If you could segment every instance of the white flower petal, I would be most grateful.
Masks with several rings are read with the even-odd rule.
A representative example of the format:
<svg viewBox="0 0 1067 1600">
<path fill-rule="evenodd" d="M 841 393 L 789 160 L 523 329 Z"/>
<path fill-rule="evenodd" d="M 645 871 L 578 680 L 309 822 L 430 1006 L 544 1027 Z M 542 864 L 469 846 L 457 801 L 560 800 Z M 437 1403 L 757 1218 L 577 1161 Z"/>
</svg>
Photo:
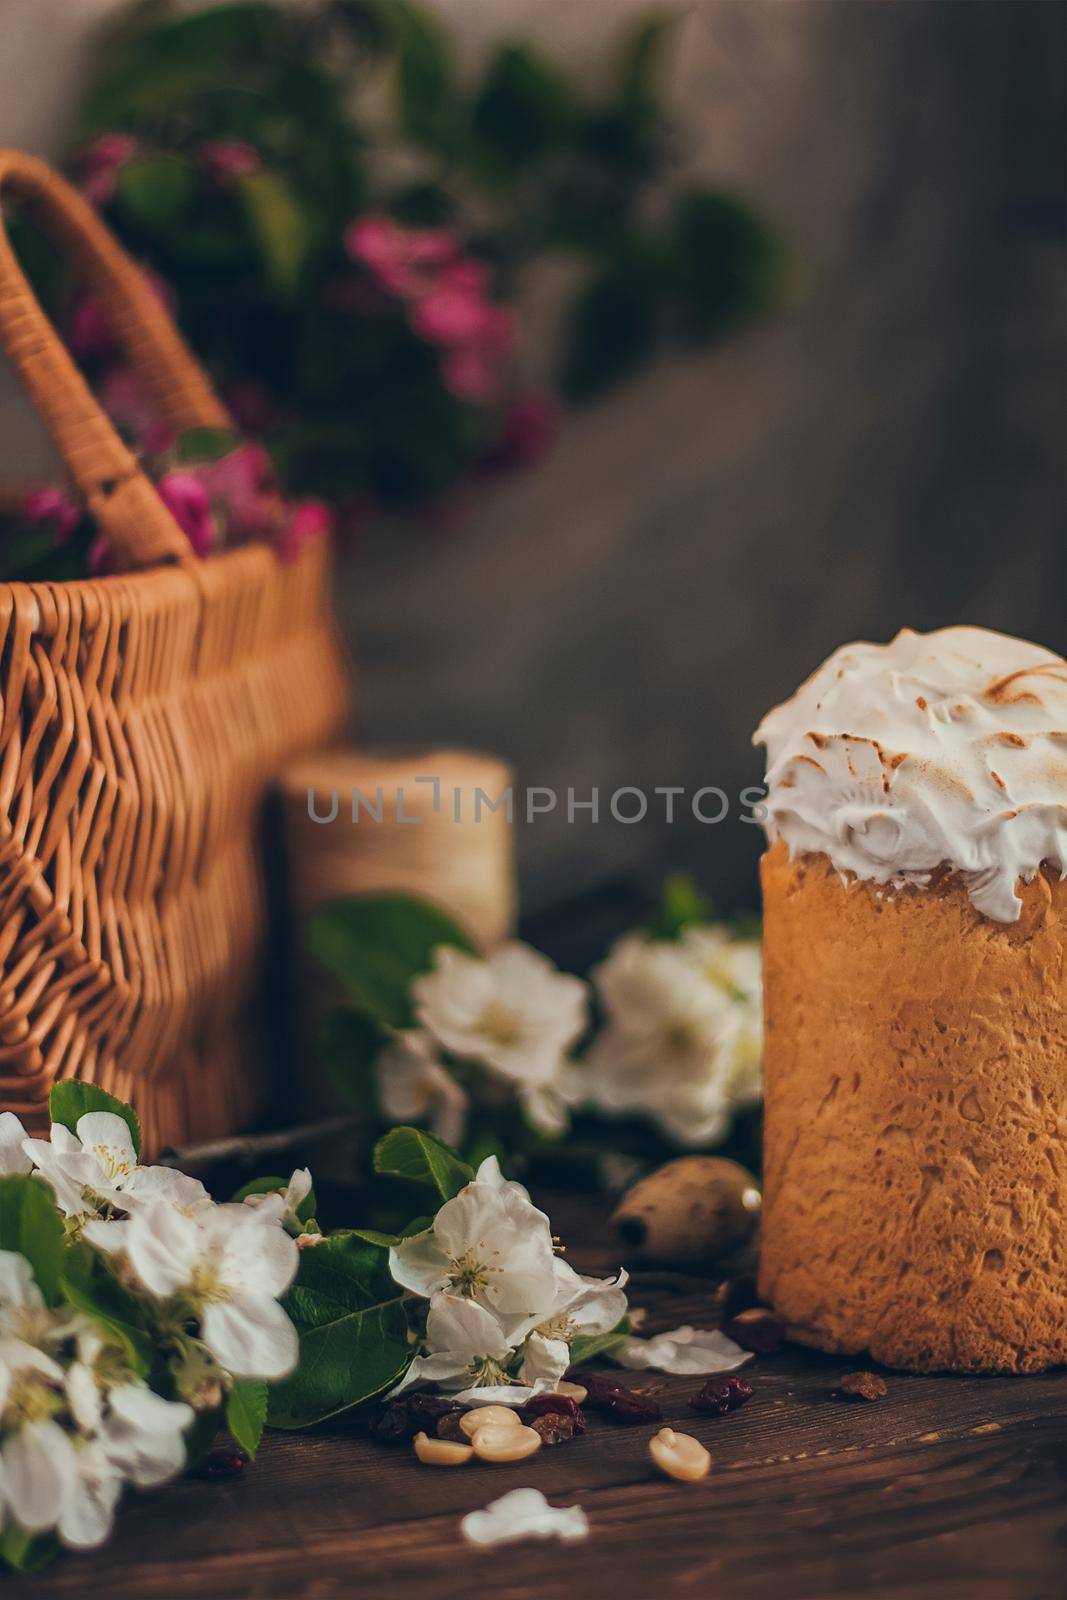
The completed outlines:
<svg viewBox="0 0 1067 1600">
<path fill-rule="evenodd" d="M 426 1342 L 430 1353 L 444 1352 L 451 1356 L 465 1357 L 468 1363 L 484 1358 L 500 1362 L 507 1359 L 512 1349 L 497 1319 L 490 1311 L 473 1301 L 449 1294 L 439 1293 L 432 1298 L 427 1319 Z"/>
<path fill-rule="evenodd" d="M 649 1339 L 630 1338 L 622 1345 L 612 1351 L 612 1359 L 627 1368 L 638 1370 L 652 1369 L 680 1375 L 700 1375 L 735 1370 L 751 1359 L 751 1354 L 718 1330 L 699 1330 L 687 1325 Z"/>
<path fill-rule="evenodd" d="M 32 1169 L 33 1163 L 31 1158 L 24 1148 L 27 1138 L 25 1130 L 19 1118 L 11 1112 L 0 1113 L 0 1176 L 19 1175 L 28 1174 Z"/>
<path fill-rule="evenodd" d="M 190 1213 L 209 1209 L 213 1203 L 205 1186 L 198 1180 L 174 1169 L 158 1166 L 138 1167 L 122 1184 L 123 1208 L 131 1212 L 141 1206 L 156 1201 L 164 1201 L 180 1210 Z"/>
<path fill-rule="evenodd" d="M 244 1218 L 237 1220 L 228 1208 L 216 1208 L 210 1223 L 211 1235 L 220 1245 L 219 1264 L 220 1276 L 229 1289 L 249 1298 L 276 1298 L 286 1291 L 295 1277 L 299 1266 L 299 1253 L 293 1239 L 276 1223 L 269 1219 L 251 1228 Z M 263 1214 L 258 1211 L 252 1214 L 257 1217 Z"/>
<path fill-rule="evenodd" d="M 0 1311 L 25 1308 L 36 1309 L 43 1307 L 44 1301 L 40 1290 L 36 1283 L 29 1261 L 18 1252 L 2 1250 L 0 1254 Z"/>
<path fill-rule="evenodd" d="M 75 1452 L 77 1478 L 63 1505 L 57 1530 L 63 1543 L 77 1549 L 94 1548 L 105 1542 L 112 1528 L 114 1511 L 121 1492 L 122 1478 L 108 1461 L 102 1448 L 94 1443 Z"/>
<path fill-rule="evenodd" d="M 389 1259 L 391 1275 L 401 1287 L 425 1298 L 444 1288 L 448 1280 L 449 1259 L 432 1228 L 390 1248 Z"/>
<path fill-rule="evenodd" d="M 91 1112 L 83 1115 L 76 1123 L 76 1134 L 84 1149 L 94 1155 L 100 1162 L 107 1176 L 112 1177 L 118 1172 L 131 1170 L 137 1166 L 138 1160 L 130 1129 L 124 1118 L 109 1112 Z"/>
<path fill-rule="evenodd" d="M 470 1407 L 494 1404 L 506 1405 L 519 1409 L 539 1394 L 548 1392 L 556 1386 L 541 1381 L 530 1384 L 514 1382 L 470 1387 L 452 1395 L 458 1404 Z"/>
<path fill-rule="evenodd" d="M 65 1388 L 68 1407 L 79 1429 L 86 1434 L 93 1434 L 99 1425 L 103 1410 L 102 1398 L 93 1372 L 84 1362 L 78 1361 L 72 1364 L 66 1373 Z"/>
<path fill-rule="evenodd" d="M 124 1477 L 144 1488 L 161 1483 L 184 1469 L 186 1456 L 183 1432 L 194 1420 L 193 1408 L 181 1403 L 165 1401 L 142 1383 L 130 1383 L 111 1390 L 109 1396 L 110 1413 L 103 1422 L 100 1436 L 109 1461 Z"/>
<path fill-rule="evenodd" d="M 125 1247 L 130 1267 L 145 1288 L 154 1295 L 167 1298 L 188 1283 L 203 1251 L 204 1234 L 196 1219 L 187 1217 L 168 1203 L 157 1201 L 135 1211 L 126 1227 Z M 93 1243 L 98 1243 L 98 1229 L 85 1230 Z"/>
<path fill-rule="evenodd" d="M 307 1167 L 300 1169 L 295 1169 L 290 1178 L 284 1198 L 288 1207 L 294 1211 L 298 1210 L 312 1190 L 312 1177 L 309 1169 Z"/>
<path fill-rule="evenodd" d="M 204 1342 L 222 1367 L 236 1377 L 257 1378 L 274 1381 L 285 1377 L 295 1368 L 299 1353 L 299 1342 L 296 1330 L 283 1308 L 275 1300 L 249 1298 L 209 1304 L 202 1315 L 201 1334 Z"/>
<path fill-rule="evenodd" d="M 534 1331 L 529 1337 L 524 1348 L 524 1357 L 519 1375 L 525 1383 L 542 1383 L 553 1388 L 564 1376 L 570 1364 L 570 1348 L 566 1340 L 561 1338 L 547 1338 Z"/>
<path fill-rule="evenodd" d="M 532 1488 L 520 1488 L 509 1492 L 482 1510 L 469 1513 L 461 1520 L 461 1532 L 468 1542 L 480 1547 L 489 1547 L 518 1540 L 555 1538 L 567 1543 L 587 1538 L 589 1527 L 587 1516 L 579 1505 L 559 1509 L 550 1505 L 539 1490 Z"/>
<path fill-rule="evenodd" d="M 29 1423 L 10 1435 L 3 1444 L 3 1460 L 8 1502 L 16 1520 L 28 1531 L 37 1532 L 54 1527 L 60 1516 L 64 1503 L 74 1487 L 76 1476 L 74 1453 L 69 1437 L 57 1423 L 48 1420 Z"/>
</svg>

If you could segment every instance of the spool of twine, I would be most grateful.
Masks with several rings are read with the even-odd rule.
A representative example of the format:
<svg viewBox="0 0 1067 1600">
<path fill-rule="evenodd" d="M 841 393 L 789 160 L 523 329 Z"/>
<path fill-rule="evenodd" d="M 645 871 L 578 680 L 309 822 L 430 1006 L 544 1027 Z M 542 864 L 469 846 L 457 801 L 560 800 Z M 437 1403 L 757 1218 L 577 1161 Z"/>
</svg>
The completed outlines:
<svg viewBox="0 0 1067 1600">
<path fill-rule="evenodd" d="M 430 902 L 453 917 L 479 947 L 487 950 L 513 934 L 516 903 L 513 833 L 505 798 L 515 776 L 506 763 L 494 757 L 464 750 L 433 748 L 418 750 L 329 751 L 296 761 L 284 771 L 280 784 L 289 899 L 298 932 L 299 979 L 295 991 L 301 1064 L 289 1109 L 294 1117 L 321 1117 L 343 1108 L 326 1074 L 316 1043 L 322 1018 L 342 1000 L 338 985 L 311 961 L 304 942 L 309 915 L 316 907 L 334 899 L 393 891 L 407 893 Z M 358 1130 L 321 1146 L 314 1155 L 315 1170 L 323 1178 L 345 1184 L 366 1162 L 366 1135 Z"/>
<path fill-rule="evenodd" d="M 281 778 L 291 903 L 302 923 L 317 905 L 344 896 L 397 891 L 419 896 L 451 914 L 480 947 L 487 949 L 511 935 L 516 902 L 513 833 L 503 798 L 515 780 L 512 770 L 499 758 L 468 751 L 432 748 L 413 751 L 366 750 L 325 752 L 292 763 Z"/>
</svg>

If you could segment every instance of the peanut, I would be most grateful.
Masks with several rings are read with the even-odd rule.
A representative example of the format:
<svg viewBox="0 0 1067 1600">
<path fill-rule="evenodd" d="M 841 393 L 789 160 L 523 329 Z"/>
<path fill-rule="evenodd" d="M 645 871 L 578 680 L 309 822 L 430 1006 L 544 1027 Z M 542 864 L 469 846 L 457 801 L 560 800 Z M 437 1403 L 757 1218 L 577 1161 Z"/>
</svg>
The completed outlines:
<svg viewBox="0 0 1067 1600">
<path fill-rule="evenodd" d="M 520 1426 L 520 1419 L 513 1409 L 500 1405 L 488 1405 L 483 1407 L 478 1407 L 465 1412 L 459 1420 L 459 1427 L 468 1438 L 473 1439 L 482 1428 L 486 1426 L 505 1428 L 515 1428 Z"/>
<path fill-rule="evenodd" d="M 447 1465 L 457 1465 L 464 1464 L 470 1460 L 474 1452 L 472 1446 L 451 1440 L 429 1437 L 423 1432 L 416 1434 L 413 1442 L 415 1454 L 420 1461 L 426 1464 Z"/>
<path fill-rule="evenodd" d="M 649 1441 L 649 1451 L 654 1464 L 666 1475 L 681 1481 L 697 1481 L 707 1476 L 711 1469 L 712 1457 L 698 1440 L 689 1435 L 676 1432 L 670 1428 L 663 1428 Z"/>
<path fill-rule="evenodd" d="M 473 1440 L 473 1449 L 478 1458 L 487 1462 L 504 1463 L 525 1459 L 541 1447 L 541 1438 L 535 1430 L 522 1424 L 515 1426 L 502 1426 L 498 1424 L 490 1424 L 477 1430 Z"/>
</svg>

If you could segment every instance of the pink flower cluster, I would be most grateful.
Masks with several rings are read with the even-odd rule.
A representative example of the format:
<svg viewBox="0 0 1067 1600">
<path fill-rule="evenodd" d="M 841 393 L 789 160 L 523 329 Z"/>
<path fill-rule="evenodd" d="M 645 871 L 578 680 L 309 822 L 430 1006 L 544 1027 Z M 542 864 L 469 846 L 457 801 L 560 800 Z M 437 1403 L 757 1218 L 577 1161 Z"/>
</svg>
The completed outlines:
<svg viewBox="0 0 1067 1600">
<path fill-rule="evenodd" d="M 206 556 L 224 540 L 229 546 L 256 541 L 272 543 L 283 559 L 294 559 L 308 541 L 331 534 L 334 517 L 322 501 L 310 500 L 289 504 L 281 496 L 268 452 L 256 443 L 246 443 L 214 462 L 194 465 L 170 471 L 160 480 L 157 490 L 198 556 Z"/>
<path fill-rule="evenodd" d="M 368 271 L 378 288 L 391 297 L 405 303 L 410 324 L 418 335 L 441 349 L 441 375 L 447 389 L 458 398 L 483 406 L 500 399 L 515 334 L 513 315 L 488 299 L 489 275 L 486 265 L 462 253 L 457 237 L 448 230 L 410 229 L 385 216 L 374 214 L 355 219 L 344 232 L 346 253 Z"/>
<path fill-rule="evenodd" d="M 105 205 L 114 197 L 122 167 L 132 158 L 136 149 L 136 140 L 130 135 L 116 132 L 101 136 L 83 151 L 79 161 L 81 190 L 90 203 L 98 207 Z"/>
</svg>

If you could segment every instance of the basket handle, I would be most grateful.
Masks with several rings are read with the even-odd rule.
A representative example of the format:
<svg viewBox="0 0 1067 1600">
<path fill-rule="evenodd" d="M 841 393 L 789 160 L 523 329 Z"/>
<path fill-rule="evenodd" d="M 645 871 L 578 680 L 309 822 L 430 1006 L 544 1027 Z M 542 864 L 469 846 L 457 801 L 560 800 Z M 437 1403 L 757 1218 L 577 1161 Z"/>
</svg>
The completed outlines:
<svg viewBox="0 0 1067 1600">
<path fill-rule="evenodd" d="M 190 543 L 98 402 L 37 299 L 15 255 L 0 210 L 0 343 L 59 450 L 77 490 L 123 566 L 142 567 L 165 561 L 194 559 Z M 233 422 L 171 320 L 148 287 L 142 273 L 80 193 L 44 162 L 17 150 L 0 150 L 0 198 L 15 197 L 80 269 L 133 368 L 149 390 L 163 420 L 178 432 L 194 427 L 230 428 Z"/>
</svg>

